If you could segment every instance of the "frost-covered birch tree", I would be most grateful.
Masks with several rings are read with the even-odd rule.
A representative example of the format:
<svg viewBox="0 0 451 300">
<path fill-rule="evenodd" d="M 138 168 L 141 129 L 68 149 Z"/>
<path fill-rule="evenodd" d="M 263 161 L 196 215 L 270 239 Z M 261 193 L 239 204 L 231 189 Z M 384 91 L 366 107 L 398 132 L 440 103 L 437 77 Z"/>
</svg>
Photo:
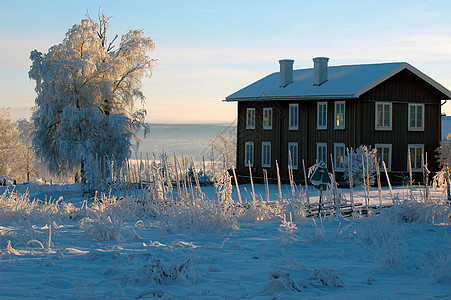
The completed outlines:
<svg viewBox="0 0 451 300">
<path fill-rule="evenodd" d="M 28 76 L 36 82 L 36 93 L 35 106 L 32 118 L 35 128 L 33 135 L 33 144 L 37 155 L 45 161 L 47 166 L 52 173 L 70 172 L 81 169 L 83 181 L 87 181 L 94 170 L 89 167 L 96 160 L 101 162 L 110 161 L 119 167 L 131 154 L 131 139 L 138 125 L 144 125 L 145 109 L 136 109 L 136 104 L 143 103 L 145 99 L 141 89 L 141 81 L 146 76 L 150 76 L 155 60 L 148 55 L 156 47 L 152 39 L 145 36 L 143 30 L 130 30 L 117 42 L 117 34 L 111 41 L 107 39 L 109 18 L 99 13 L 99 22 L 95 21 L 89 17 L 69 29 L 61 43 L 51 47 L 46 54 L 33 50 L 30 56 L 32 63 Z"/>
<path fill-rule="evenodd" d="M 16 124 L 13 123 L 10 118 L 10 112 L 8 108 L 0 108 L 0 176 L 8 176 L 21 179 L 20 176 L 24 174 L 24 156 L 25 148 L 20 141 Z"/>
<path fill-rule="evenodd" d="M 437 150 L 437 157 L 441 167 L 444 168 L 446 164 L 451 165 L 451 133 L 449 133 L 446 138 L 441 141 L 440 144 L 439 148 Z"/>
</svg>

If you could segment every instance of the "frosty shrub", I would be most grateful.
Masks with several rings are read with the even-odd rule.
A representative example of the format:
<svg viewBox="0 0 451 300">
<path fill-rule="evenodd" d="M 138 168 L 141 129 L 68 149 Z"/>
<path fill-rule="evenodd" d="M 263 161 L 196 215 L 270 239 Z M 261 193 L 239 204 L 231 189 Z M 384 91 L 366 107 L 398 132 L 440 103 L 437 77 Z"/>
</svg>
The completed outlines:
<svg viewBox="0 0 451 300">
<path fill-rule="evenodd" d="M 282 218 L 283 215 L 282 210 L 282 206 L 279 201 L 275 202 L 266 202 L 262 200 L 256 200 L 251 202 L 245 203 L 241 211 L 240 216 L 241 219 L 248 220 L 262 221 L 273 220 L 278 218 Z"/>
<path fill-rule="evenodd" d="M 82 219 L 78 222 L 79 227 L 84 230 L 86 235 L 91 239 L 99 241 L 105 241 L 118 240 L 121 236 L 121 231 L 122 223 L 120 219 L 113 215 L 111 215 L 97 211 L 90 211 L 89 216 Z"/>
<path fill-rule="evenodd" d="M 225 169 L 231 168 L 231 167 L 235 166 L 236 152 L 236 136 L 232 136 L 224 132 L 222 132 L 215 136 L 212 142 L 212 146 L 215 154 L 220 154 L 216 159 L 222 162 L 223 166 L 221 166 Z"/>
<path fill-rule="evenodd" d="M 146 112 L 142 110 L 136 110 L 135 102 L 143 102 L 145 98 L 141 90 L 141 81 L 143 77 L 150 76 L 154 61 L 147 54 L 156 47 L 152 40 L 144 35 L 143 30 L 130 30 L 115 44 L 116 37 L 107 41 L 107 33 L 110 19 L 101 13 L 98 23 L 89 17 L 70 28 L 61 44 L 53 45 L 46 54 L 33 50 L 30 56 L 32 63 L 29 73 L 29 78 L 36 81 L 36 105 L 33 112 L 32 119 L 35 129 L 33 136 L 33 143 L 37 156 L 43 159 L 51 172 L 58 174 L 64 172 L 80 171 L 82 179 L 87 185 L 92 184 L 85 175 L 95 171 L 87 169 L 92 166 L 89 162 L 94 159 L 99 160 L 101 166 L 107 158 L 118 168 L 122 166 L 125 160 L 130 157 L 131 139 L 138 125 L 143 125 Z M 110 176 L 107 169 L 102 169 L 101 179 Z"/>
<path fill-rule="evenodd" d="M 310 276 L 306 278 L 306 281 L 310 284 L 316 287 L 324 287 L 322 286 L 331 287 L 343 287 L 345 286 L 343 281 L 339 276 L 335 270 L 328 268 L 318 268 L 320 269 L 315 269 Z"/>
<path fill-rule="evenodd" d="M 425 252 L 424 267 L 425 273 L 432 278 L 437 282 L 451 283 L 451 253 L 450 240 L 445 241 L 445 245 L 436 249 L 429 251 Z"/>
<path fill-rule="evenodd" d="M 276 291 L 284 291 L 282 290 L 290 291 L 294 291 L 301 292 L 302 290 L 294 280 L 290 274 L 286 272 L 278 270 L 275 270 L 270 273 L 267 278 L 267 282 L 263 288 L 262 292 L 269 293 Z"/>
<path fill-rule="evenodd" d="M 382 210 L 379 215 L 372 216 L 362 219 L 362 222 L 357 234 L 359 238 L 371 244 L 375 252 L 375 262 L 378 269 L 383 270 L 391 270 L 404 269 L 406 262 L 406 258 L 405 254 L 407 249 L 402 237 L 403 235 L 402 229 L 399 224 L 397 212 L 393 209 Z"/>
<path fill-rule="evenodd" d="M 377 159 L 376 158 L 376 154 L 377 150 L 364 145 L 362 145 L 349 154 L 352 155 L 352 173 L 353 183 L 358 186 L 363 186 L 365 182 L 364 181 L 363 170 L 365 170 L 365 174 L 369 173 L 369 181 L 366 185 L 373 185 L 375 181 Z M 349 169 L 345 168 L 343 177 L 345 180 L 349 180 Z M 348 161 L 349 157 L 345 156 L 343 164 L 344 166 L 348 166 Z"/>
<path fill-rule="evenodd" d="M 297 241 L 297 237 L 295 233 L 297 229 L 297 225 L 293 223 L 292 218 L 290 213 L 289 220 L 287 220 L 285 214 L 282 220 L 282 222 L 279 226 L 279 230 L 282 234 L 282 243 L 286 245 L 290 245 Z"/>
<path fill-rule="evenodd" d="M 222 201 L 218 203 L 207 199 L 182 197 L 171 203 L 158 212 L 157 219 L 162 221 L 166 229 L 166 230 L 179 229 L 187 229 L 195 232 L 209 230 L 238 229 L 238 225 L 237 218 L 234 214 L 233 206 L 231 202 Z"/>
<path fill-rule="evenodd" d="M 172 282 L 179 282 L 188 279 L 196 280 L 195 275 L 194 269 L 191 258 L 183 261 L 179 261 L 172 264 L 167 267 L 162 260 L 157 258 L 150 254 L 148 254 L 146 258 L 147 263 L 139 270 L 138 274 L 138 278 L 144 276 L 144 278 L 153 283 L 163 285 L 168 284 Z"/>
<path fill-rule="evenodd" d="M 431 198 L 428 202 L 421 202 L 415 199 L 410 199 L 402 201 L 399 205 L 394 208 L 394 210 L 398 215 L 399 220 L 406 222 L 435 223 L 451 223 L 451 207 L 444 200 L 440 200 Z"/>
<path fill-rule="evenodd" d="M 73 210 L 73 205 L 64 203 L 61 202 L 61 199 L 55 200 L 50 200 L 45 203 L 38 200 L 31 200 L 28 193 L 21 194 L 14 191 L 10 191 L 6 190 L 3 194 L 0 195 L 0 220 L 11 221 L 17 221 L 28 220 L 31 222 L 49 222 L 47 221 L 65 217 Z"/>
</svg>

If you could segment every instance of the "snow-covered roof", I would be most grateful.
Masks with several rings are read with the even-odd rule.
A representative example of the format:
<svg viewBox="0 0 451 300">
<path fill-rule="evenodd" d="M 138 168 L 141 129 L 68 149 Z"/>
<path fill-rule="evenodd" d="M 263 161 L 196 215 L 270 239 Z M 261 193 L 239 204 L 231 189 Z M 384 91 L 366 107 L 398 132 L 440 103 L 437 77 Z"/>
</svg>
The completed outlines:
<svg viewBox="0 0 451 300">
<path fill-rule="evenodd" d="M 403 70 L 406 69 L 417 75 L 448 97 L 447 99 L 451 99 L 451 92 L 441 85 L 420 71 L 409 64 L 404 62 L 399 62 L 395 63 L 385 63 L 354 65 L 332 66 L 328 66 L 328 80 L 319 86 L 313 86 L 314 68 L 293 70 L 293 82 L 285 87 L 279 87 L 279 72 L 275 72 L 232 94 L 226 97 L 225 101 L 241 101 L 262 99 L 269 98 L 276 100 L 293 99 L 326 99 L 349 98 L 357 98 L 364 93 L 389 78 Z"/>
</svg>

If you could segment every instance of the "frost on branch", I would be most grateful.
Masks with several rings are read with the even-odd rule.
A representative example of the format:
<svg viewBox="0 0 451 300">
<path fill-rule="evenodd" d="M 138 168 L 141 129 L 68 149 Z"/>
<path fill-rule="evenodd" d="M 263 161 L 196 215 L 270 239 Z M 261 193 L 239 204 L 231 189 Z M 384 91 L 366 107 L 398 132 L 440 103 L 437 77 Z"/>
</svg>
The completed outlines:
<svg viewBox="0 0 451 300">
<path fill-rule="evenodd" d="M 145 36 L 143 30 L 131 30 L 122 37 L 118 45 L 114 45 L 117 35 L 111 42 L 107 40 L 108 18 L 101 14 L 98 23 L 89 18 L 73 26 L 67 33 L 62 43 L 52 46 L 46 54 L 33 50 L 30 56 L 32 63 L 28 76 L 36 82 L 36 104 L 32 118 L 35 128 L 33 136 L 33 143 L 39 157 L 43 158 L 52 173 L 69 172 L 81 169 L 83 177 L 90 160 L 96 158 L 101 161 L 110 160 L 119 168 L 130 155 L 131 139 L 137 124 L 143 124 L 145 112 L 134 107 L 136 102 L 143 103 L 145 98 L 141 90 L 141 80 L 146 76 L 150 76 L 155 60 L 150 58 L 148 53 L 156 47 L 152 39 Z M 101 173 L 102 178 L 106 178 L 109 174 Z"/>
</svg>

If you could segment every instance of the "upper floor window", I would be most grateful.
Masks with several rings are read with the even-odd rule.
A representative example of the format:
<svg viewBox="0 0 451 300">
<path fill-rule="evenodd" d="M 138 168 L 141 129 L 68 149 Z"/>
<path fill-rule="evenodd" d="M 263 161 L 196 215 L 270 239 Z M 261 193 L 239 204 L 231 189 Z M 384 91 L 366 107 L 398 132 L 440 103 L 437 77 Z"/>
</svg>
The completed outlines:
<svg viewBox="0 0 451 300">
<path fill-rule="evenodd" d="M 267 129 L 268 130 L 272 129 L 272 123 L 273 111 L 271 107 L 267 108 L 263 108 L 263 129 Z"/>
<path fill-rule="evenodd" d="M 271 166 L 271 142 L 262 142 L 262 167 L 270 168 Z"/>
<path fill-rule="evenodd" d="M 423 131 L 424 129 L 424 104 L 409 104 L 409 114 L 408 118 L 409 126 L 409 131 Z"/>
<path fill-rule="evenodd" d="M 246 115 L 246 129 L 255 129 L 255 108 L 247 108 Z"/>
<path fill-rule="evenodd" d="M 253 166 L 254 154 L 254 143 L 252 142 L 245 142 L 245 166 Z"/>
<path fill-rule="evenodd" d="M 289 130 L 298 130 L 299 128 L 299 105 L 297 104 L 289 104 Z"/>
<path fill-rule="evenodd" d="M 385 165 L 387 169 L 387 171 L 391 171 L 391 165 L 392 149 L 392 145 L 390 144 L 375 144 L 375 149 L 377 150 L 376 155 L 377 158 L 382 172 L 384 171 L 383 162 L 385 162 Z"/>
<path fill-rule="evenodd" d="M 411 144 L 409 145 L 408 146 L 408 154 L 410 157 L 410 165 L 412 169 L 413 173 L 414 172 L 422 171 L 423 164 L 424 146 L 425 145 L 419 144 Z M 408 166 L 409 164 L 409 156 L 408 158 Z"/>
<path fill-rule="evenodd" d="M 317 129 L 327 129 L 327 102 L 318 102 L 317 105 Z"/>
<path fill-rule="evenodd" d="M 376 120 L 375 129 L 378 130 L 392 130 L 392 103 L 388 102 L 376 102 L 376 110 L 375 108 L 376 114 Z"/>
<path fill-rule="evenodd" d="M 344 171 L 345 169 L 344 163 L 345 151 L 345 144 L 343 143 L 335 143 L 334 146 L 334 167 L 336 171 Z"/>
<path fill-rule="evenodd" d="M 293 170 L 297 170 L 299 166 L 298 160 L 299 155 L 298 148 L 298 143 L 296 142 L 290 142 L 288 143 L 289 159 L 288 164 Z"/>
<path fill-rule="evenodd" d="M 317 143 L 317 163 L 318 163 L 322 161 L 327 165 L 327 143 Z"/>
<path fill-rule="evenodd" d="M 337 129 L 345 129 L 345 101 L 338 101 L 336 102 L 335 103 L 335 119 L 334 128 Z"/>
</svg>

